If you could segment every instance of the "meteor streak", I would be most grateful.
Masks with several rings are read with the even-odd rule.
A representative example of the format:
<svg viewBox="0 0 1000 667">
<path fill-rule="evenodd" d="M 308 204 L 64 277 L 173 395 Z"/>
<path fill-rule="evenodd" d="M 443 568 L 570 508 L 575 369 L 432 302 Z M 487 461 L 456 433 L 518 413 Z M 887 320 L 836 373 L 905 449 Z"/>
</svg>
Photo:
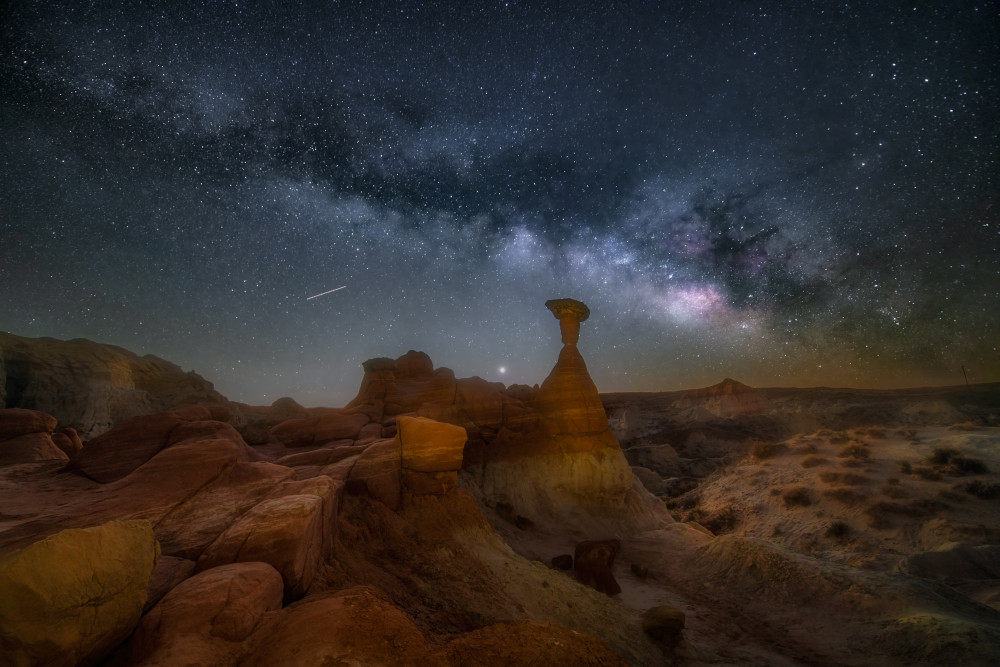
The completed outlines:
<svg viewBox="0 0 1000 667">
<path fill-rule="evenodd" d="M 342 289 L 346 288 L 346 285 L 331 290 L 314 295 L 306 298 L 306 300 L 310 300 L 330 293 L 338 291 Z"/>
</svg>

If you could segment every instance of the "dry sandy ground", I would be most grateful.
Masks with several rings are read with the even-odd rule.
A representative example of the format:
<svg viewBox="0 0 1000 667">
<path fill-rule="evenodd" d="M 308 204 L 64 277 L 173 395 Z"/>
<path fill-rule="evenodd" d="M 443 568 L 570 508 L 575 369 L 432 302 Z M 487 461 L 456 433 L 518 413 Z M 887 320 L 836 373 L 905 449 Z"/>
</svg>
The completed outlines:
<svg viewBox="0 0 1000 667">
<path fill-rule="evenodd" d="M 679 517 L 709 523 L 719 532 L 758 537 L 836 562 L 880 570 L 892 570 L 906 555 L 932 550 L 950 542 L 1000 544 L 1000 473 L 1000 445 L 1000 427 L 959 426 L 892 429 L 877 426 L 841 431 L 822 430 L 794 436 L 778 443 L 758 443 L 744 459 L 710 476 L 699 488 L 670 502 Z"/>
</svg>

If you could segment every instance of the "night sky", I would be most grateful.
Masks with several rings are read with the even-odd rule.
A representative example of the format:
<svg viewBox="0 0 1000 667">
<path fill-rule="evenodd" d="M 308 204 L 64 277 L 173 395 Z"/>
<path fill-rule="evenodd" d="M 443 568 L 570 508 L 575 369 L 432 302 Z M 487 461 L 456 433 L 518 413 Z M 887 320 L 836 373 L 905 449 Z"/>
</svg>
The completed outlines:
<svg viewBox="0 0 1000 667">
<path fill-rule="evenodd" d="M 509 384 L 541 382 L 559 353 L 558 324 L 543 305 L 548 298 L 573 297 L 591 306 L 579 346 L 601 391 L 682 389 L 713 384 L 728 376 L 756 386 L 892 387 L 963 383 L 962 364 L 972 382 L 1000 381 L 1000 6 L 995 2 L 413 2 L 73 2 L 5 2 L 0 23 L 0 329 L 22 336 L 83 337 L 163 357 L 204 376 L 231 399 L 264 404 L 286 394 L 307 405 L 341 405 L 355 395 L 364 359 L 424 349 L 439 366 Z"/>
</svg>

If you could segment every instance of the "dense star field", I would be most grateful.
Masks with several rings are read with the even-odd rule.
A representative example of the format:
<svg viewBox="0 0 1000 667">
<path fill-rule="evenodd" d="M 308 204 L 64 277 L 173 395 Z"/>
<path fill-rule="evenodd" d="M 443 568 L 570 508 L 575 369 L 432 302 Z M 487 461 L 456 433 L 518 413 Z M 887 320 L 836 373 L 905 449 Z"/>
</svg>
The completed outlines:
<svg viewBox="0 0 1000 667">
<path fill-rule="evenodd" d="M 542 303 L 552 297 L 573 297 L 591 306 L 580 346 L 601 391 L 669 390 L 713 384 L 727 375 L 753 385 L 903 386 L 959 383 L 1000 380 L 1000 225 L 997 157 L 1000 153 L 1000 9 L 995 2 L 687 2 L 536 2 L 83 3 L 7 2 L 0 24 L 0 170 L 0 329 L 23 336 L 84 337 L 163 357 L 201 373 L 232 399 L 264 404 L 288 394 L 307 404 L 339 405 L 355 393 L 364 359 L 421 349 L 459 375 L 533 384 L 544 378 L 558 351 L 557 324 Z"/>
</svg>

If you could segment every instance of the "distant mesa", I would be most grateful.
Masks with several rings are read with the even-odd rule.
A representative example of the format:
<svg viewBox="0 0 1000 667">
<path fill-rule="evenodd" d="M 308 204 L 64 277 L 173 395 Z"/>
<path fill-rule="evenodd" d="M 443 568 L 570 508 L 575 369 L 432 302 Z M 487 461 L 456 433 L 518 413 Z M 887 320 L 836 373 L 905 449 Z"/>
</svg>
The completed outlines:
<svg viewBox="0 0 1000 667">
<path fill-rule="evenodd" d="M 152 355 L 141 357 L 126 349 L 82 339 L 64 341 L 51 338 L 27 338 L 0 332 L 0 407 L 37 410 L 54 416 L 62 427 L 71 427 L 85 440 L 100 434 L 127 418 L 194 404 L 225 404 L 227 399 L 216 391 L 211 383 L 195 373 L 186 373 L 178 366 Z"/>
<path fill-rule="evenodd" d="M 720 383 L 704 388 L 686 391 L 675 401 L 673 407 L 678 410 L 690 410 L 703 411 L 720 418 L 730 418 L 742 415 L 759 414 L 771 410 L 773 406 L 770 401 L 754 388 L 727 377 Z"/>
</svg>

